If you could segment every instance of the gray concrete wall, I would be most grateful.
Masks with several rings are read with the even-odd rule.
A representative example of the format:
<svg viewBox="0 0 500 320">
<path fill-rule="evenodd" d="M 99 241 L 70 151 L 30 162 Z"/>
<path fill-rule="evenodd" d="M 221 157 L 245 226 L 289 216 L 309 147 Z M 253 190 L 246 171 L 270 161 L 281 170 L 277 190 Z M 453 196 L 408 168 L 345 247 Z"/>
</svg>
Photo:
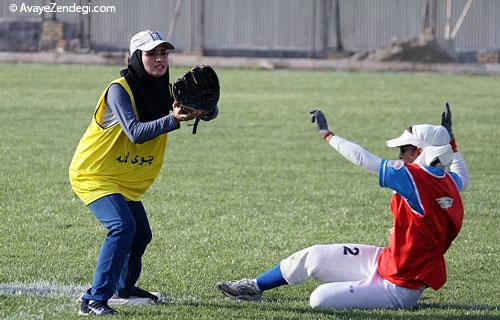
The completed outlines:
<svg viewBox="0 0 500 320">
<path fill-rule="evenodd" d="M 409 37 L 417 35 L 421 28 L 421 14 L 424 0 L 339 0 L 339 24 L 335 18 L 335 0 L 183 0 L 178 20 L 171 40 L 181 52 L 202 52 L 206 54 L 301 57 L 321 57 L 336 50 L 339 39 L 346 51 L 372 50 L 389 46 L 391 37 Z M 94 50 L 114 51 L 127 49 L 130 37 L 139 30 L 148 28 L 167 32 L 172 21 L 177 0 L 84 0 L 56 1 L 60 5 L 113 5 L 116 12 L 83 14 L 73 13 L 50 13 L 42 15 L 9 11 L 10 5 L 15 4 L 19 9 L 22 5 L 49 4 L 49 0 L 42 1 L 26 0 L 0 0 L 0 50 L 11 48 L 26 50 L 34 47 L 30 44 L 39 35 L 33 26 L 43 18 L 54 18 L 67 24 L 72 37 L 78 37 L 82 47 L 89 47 Z M 455 40 L 455 46 L 458 51 L 500 51 L 500 0 L 475 0 Z M 444 35 L 446 0 L 437 0 L 437 36 Z M 452 0 L 452 23 L 458 19 L 466 0 Z M 21 42 L 10 46 L 9 41 Z"/>
</svg>

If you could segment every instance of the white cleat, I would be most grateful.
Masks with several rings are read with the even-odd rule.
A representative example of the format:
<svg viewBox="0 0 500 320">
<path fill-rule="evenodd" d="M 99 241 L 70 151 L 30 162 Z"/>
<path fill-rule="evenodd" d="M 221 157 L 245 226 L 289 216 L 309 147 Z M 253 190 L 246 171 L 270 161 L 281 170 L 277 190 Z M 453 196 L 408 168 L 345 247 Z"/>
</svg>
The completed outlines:
<svg viewBox="0 0 500 320">
<path fill-rule="evenodd" d="M 232 299 L 244 301 L 262 301 L 262 290 L 260 290 L 255 280 L 247 279 L 241 279 L 243 280 L 229 281 L 223 281 L 216 284 L 216 288 L 222 292 L 226 296 Z"/>
</svg>

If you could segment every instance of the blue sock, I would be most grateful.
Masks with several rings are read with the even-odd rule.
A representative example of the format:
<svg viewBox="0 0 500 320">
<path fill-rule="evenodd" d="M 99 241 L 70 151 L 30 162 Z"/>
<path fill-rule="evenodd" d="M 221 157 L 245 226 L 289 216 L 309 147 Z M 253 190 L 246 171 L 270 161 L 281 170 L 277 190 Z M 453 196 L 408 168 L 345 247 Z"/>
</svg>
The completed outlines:
<svg viewBox="0 0 500 320">
<path fill-rule="evenodd" d="M 284 280 L 280 267 L 280 263 L 273 268 L 263 273 L 256 278 L 256 281 L 258 286 L 262 291 L 272 289 L 283 285 L 287 285 L 288 284 L 285 279 Z"/>
</svg>

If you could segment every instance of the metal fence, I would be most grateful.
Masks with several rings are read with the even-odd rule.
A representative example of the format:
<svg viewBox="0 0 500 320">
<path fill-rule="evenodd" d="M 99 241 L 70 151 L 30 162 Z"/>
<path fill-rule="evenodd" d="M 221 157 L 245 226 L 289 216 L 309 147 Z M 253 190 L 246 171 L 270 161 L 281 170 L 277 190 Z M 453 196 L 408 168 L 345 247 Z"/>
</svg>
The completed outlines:
<svg viewBox="0 0 500 320">
<path fill-rule="evenodd" d="M 422 26 L 422 10 L 425 0 L 180 0 L 124 0 L 120 1 L 104 0 L 53 0 L 0 0 L 0 42 L 15 41 L 19 44 L 32 38 L 40 37 L 41 31 L 36 29 L 43 19 L 54 19 L 65 23 L 64 37 L 77 38 L 81 47 L 104 51 L 127 50 L 128 40 L 136 32 L 143 29 L 152 29 L 167 32 L 173 25 L 174 29 L 171 40 L 180 51 L 196 52 L 211 55 L 289 56 L 306 57 L 323 57 L 340 49 L 348 51 L 365 51 L 389 46 L 391 37 L 411 37 L 419 34 Z M 454 41 L 456 51 L 500 51 L 500 0 L 473 0 L 472 5 Z M 79 6 L 91 8 L 98 6 L 114 7 L 114 12 L 77 13 L 73 12 L 32 12 L 35 5 L 43 5 L 63 7 Z M 437 20 L 436 31 L 439 36 L 444 34 L 446 19 L 445 15 L 447 0 L 437 0 Z M 468 0 L 452 0 L 450 18 L 453 23 L 458 20 Z M 0 50 L 5 50 L 14 46 L 0 45 Z M 179 8 L 177 19 L 173 17 Z M 17 10 L 12 10 L 12 5 L 16 6 Z M 26 12 L 31 5 L 31 12 Z"/>
</svg>

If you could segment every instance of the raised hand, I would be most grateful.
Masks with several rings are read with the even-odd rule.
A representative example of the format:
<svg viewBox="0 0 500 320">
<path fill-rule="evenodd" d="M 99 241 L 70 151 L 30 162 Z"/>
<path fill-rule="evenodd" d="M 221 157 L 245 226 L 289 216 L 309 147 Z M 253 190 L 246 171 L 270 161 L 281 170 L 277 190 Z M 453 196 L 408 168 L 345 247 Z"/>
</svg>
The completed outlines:
<svg viewBox="0 0 500 320">
<path fill-rule="evenodd" d="M 441 119 L 441 125 L 446 128 L 448 132 L 450 137 L 450 141 L 452 141 L 454 140 L 454 136 L 452 130 L 452 116 L 449 104 L 447 101 L 445 104 L 445 110 L 446 111 L 442 112 Z"/>
<path fill-rule="evenodd" d="M 328 135 L 332 133 L 328 127 L 327 121 L 325 116 L 321 110 L 319 109 L 314 109 L 310 111 L 311 117 L 311 122 L 316 124 L 316 127 L 319 134 L 325 139 Z"/>
</svg>

